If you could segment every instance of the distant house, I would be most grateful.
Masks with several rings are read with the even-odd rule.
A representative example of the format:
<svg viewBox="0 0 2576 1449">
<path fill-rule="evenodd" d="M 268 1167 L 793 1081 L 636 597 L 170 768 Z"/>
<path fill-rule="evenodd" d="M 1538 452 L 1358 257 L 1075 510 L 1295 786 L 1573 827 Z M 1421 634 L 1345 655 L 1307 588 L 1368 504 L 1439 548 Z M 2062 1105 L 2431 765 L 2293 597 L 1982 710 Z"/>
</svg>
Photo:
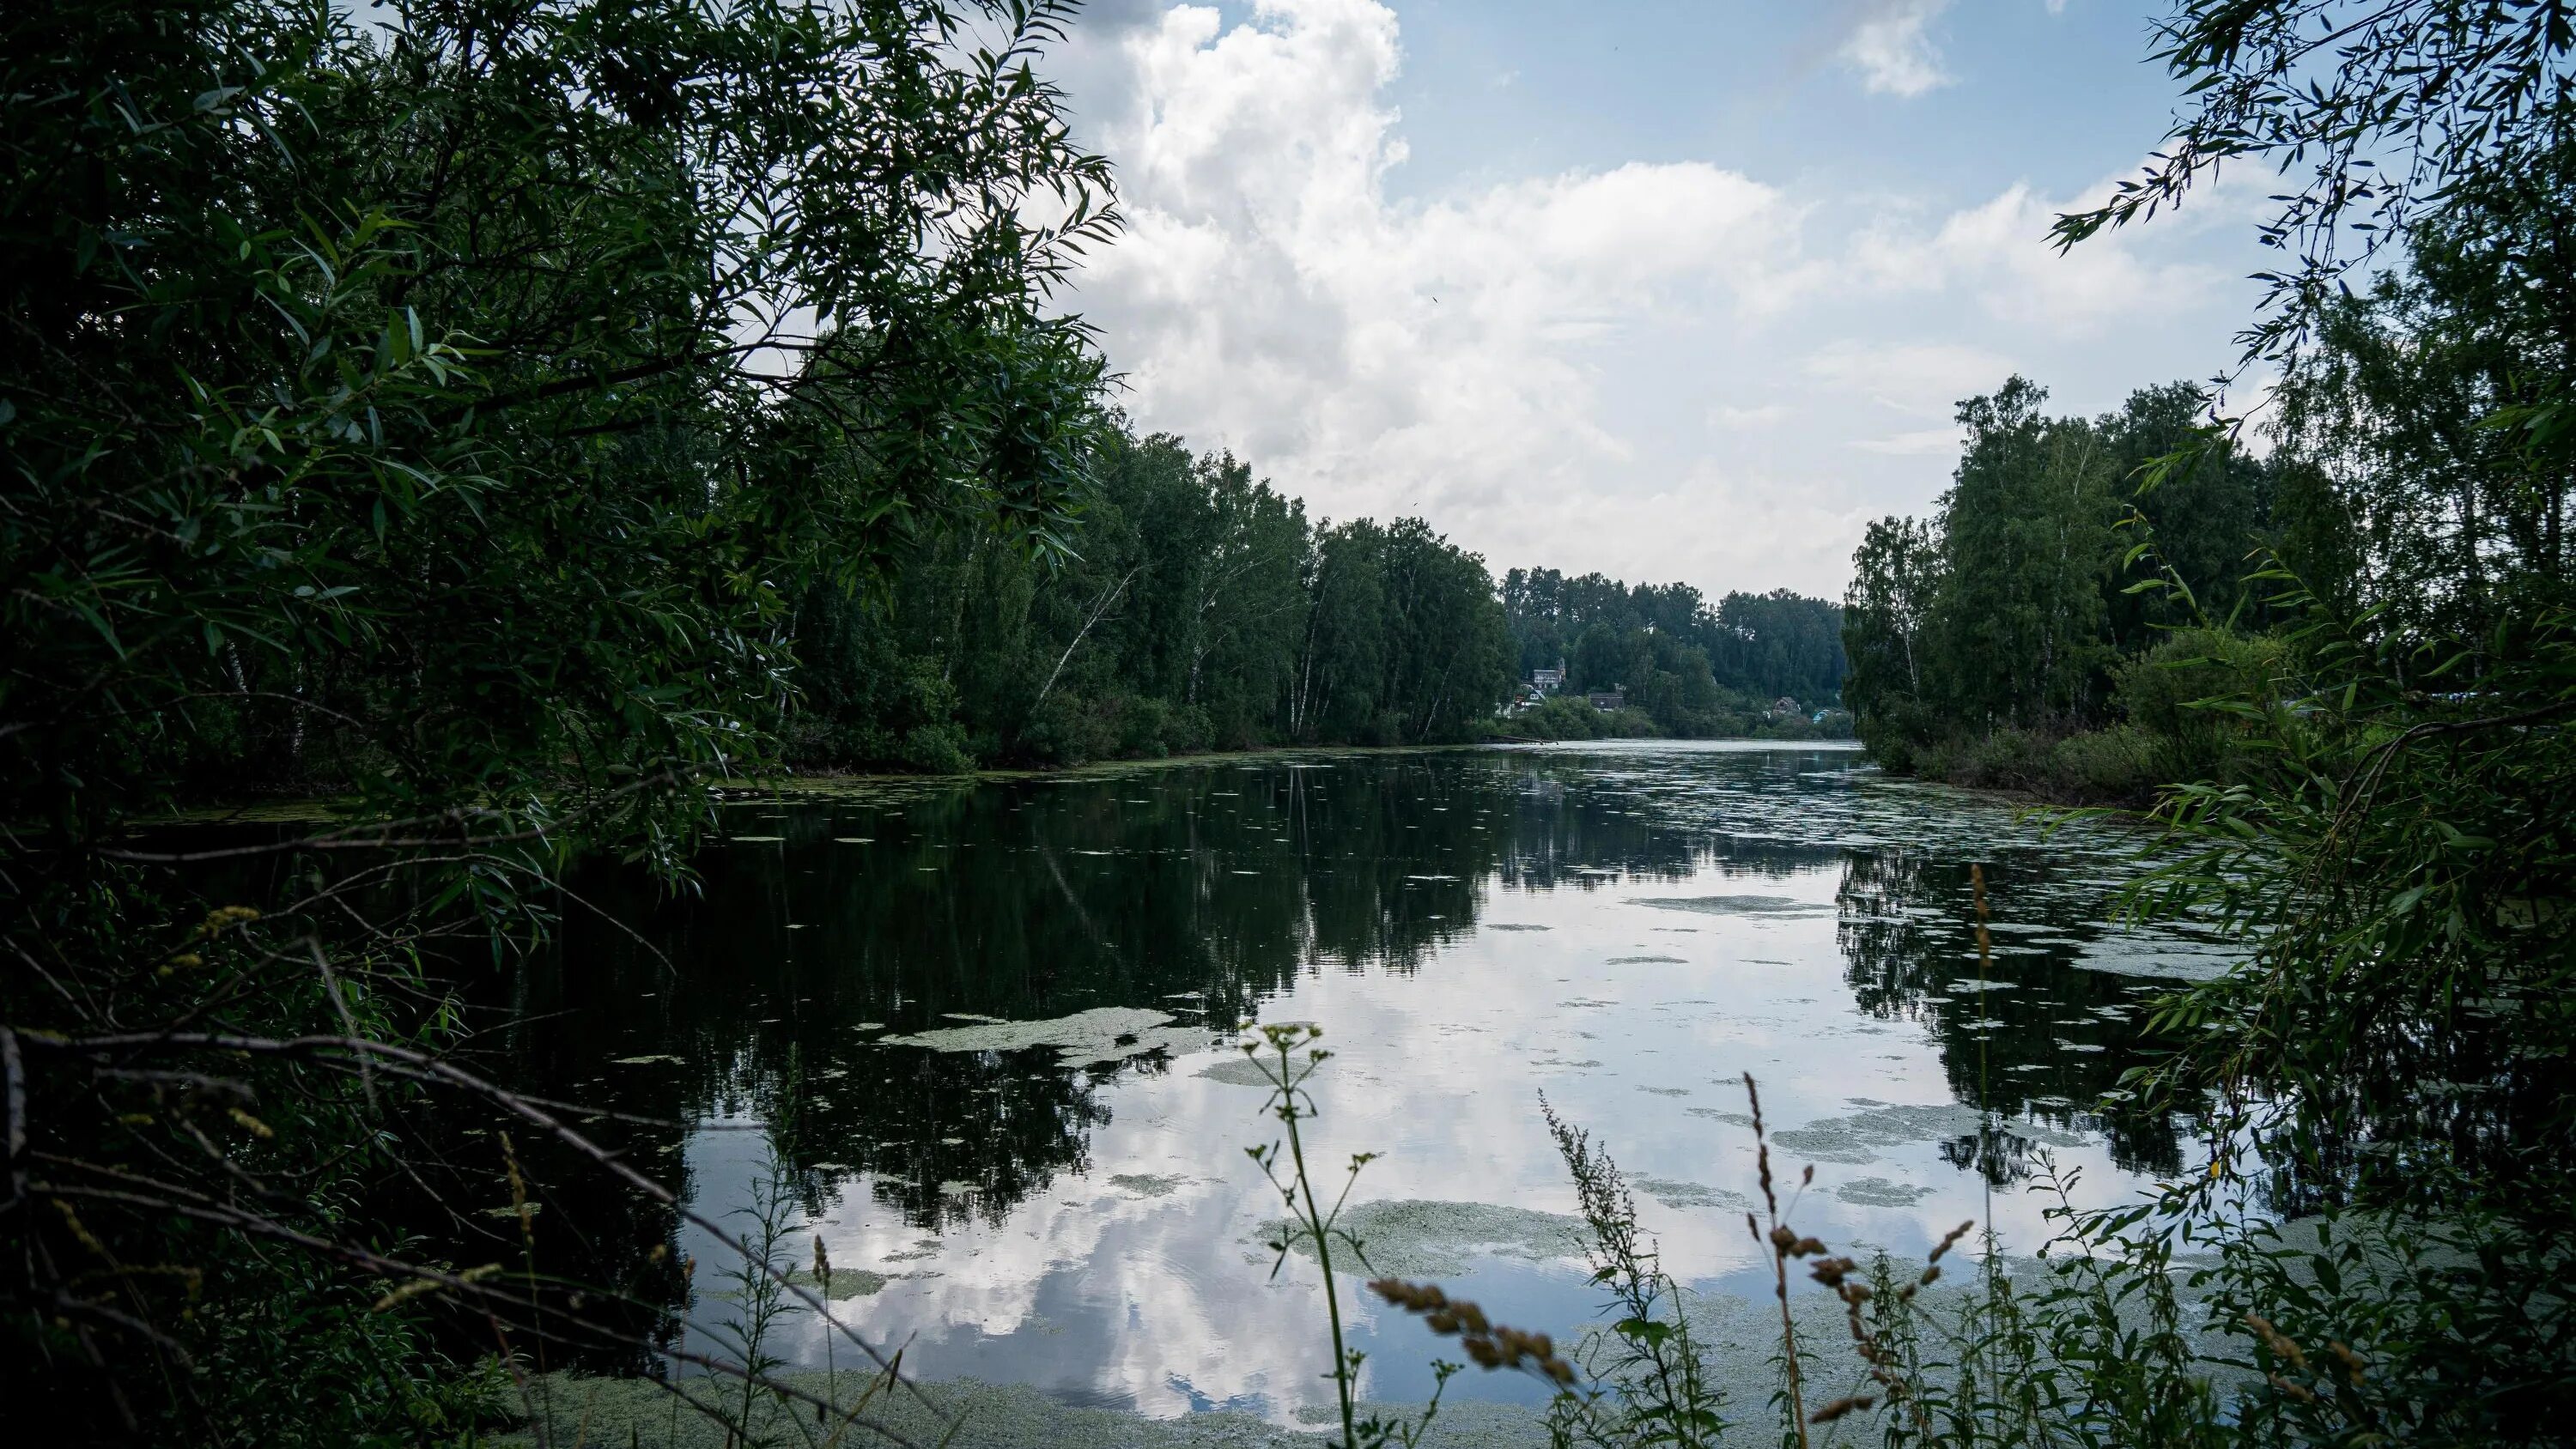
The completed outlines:
<svg viewBox="0 0 2576 1449">
<path fill-rule="evenodd" d="M 1561 688 L 1565 677 L 1565 668 L 1561 663 L 1558 667 L 1536 669 L 1532 671 L 1529 682 L 1532 687 L 1544 693 L 1552 693 Z"/>
<path fill-rule="evenodd" d="M 1793 698 L 1784 696 L 1774 701 L 1770 711 L 1772 715 L 1784 717 L 1801 713 L 1800 704 Z"/>
<path fill-rule="evenodd" d="M 1593 691 L 1586 694 L 1587 701 L 1597 710 L 1603 712 L 1616 712 L 1626 708 L 1623 688 L 1615 688 L 1608 691 Z"/>
</svg>

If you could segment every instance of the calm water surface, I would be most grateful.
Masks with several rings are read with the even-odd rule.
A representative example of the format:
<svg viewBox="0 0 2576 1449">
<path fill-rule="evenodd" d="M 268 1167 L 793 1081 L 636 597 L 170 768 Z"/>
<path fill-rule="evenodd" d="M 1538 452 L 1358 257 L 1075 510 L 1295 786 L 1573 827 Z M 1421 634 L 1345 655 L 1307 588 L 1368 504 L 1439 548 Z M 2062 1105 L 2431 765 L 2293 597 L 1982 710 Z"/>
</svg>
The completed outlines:
<svg viewBox="0 0 2576 1449">
<path fill-rule="evenodd" d="M 506 1040 L 513 1073 L 534 1089 L 697 1125 L 627 1138 L 640 1159 L 715 1214 L 745 1205 L 781 1153 L 796 1264 L 819 1233 L 837 1269 L 869 1271 L 843 1309 L 918 1375 L 1034 1384 L 1065 1400 L 1167 1415 L 1225 1406 L 1285 1418 L 1330 1396 L 1312 1263 L 1273 1274 L 1262 1225 L 1280 1206 L 1241 1149 L 1273 1136 L 1238 1050 L 1244 1022 L 1315 1021 L 1336 1054 L 1314 1081 L 1321 1158 L 1381 1152 L 1354 1192 L 1381 1268 L 1439 1277 L 1507 1321 L 1564 1330 L 1592 1317 L 1593 1295 L 1558 1234 L 1575 1201 L 1539 1114 L 1540 1096 L 1599 1136 L 1627 1171 L 1670 1270 L 1704 1291 L 1746 1291 L 1766 1269 L 1741 1217 L 1755 1174 L 1741 1073 L 1757 1076 L 1780 1156 L 1817 1169 L 1795 1221 L 1829 1240 L 1917 1253 L 1960 1219 L 1987 1214 L 2023 1250 L 2047 1236 L 2032 1178 L 2045 1155 L 2101 1202 L 2180 1166 L 2188 1123 L 2100 1118 L 2087 1109 L 2129 1064 L 2137 1003 L 2221 960 L 2211 945 L 2102 926 L 2128 844 L 2108 831 L 2045 833 L 1997 803 L 1878 777 L 1853 750 L 1806 746 L 1626 744 L 1573 748 L 1288 756 L 975 784 L 899 784 L 730 809 L 696 900 L 658 902 L 639 881 L 600 871 L 581 889 L 622 924 L 574 921 L 560 956 L 529 977 Z M 711 1271 L 693 1285 L 647 1255 L 665 1240 L 710 1266 L 722 1255 L 674 1220 L 601 1202 L 561 1202 L 554 1251 L 711 1320 L 728 1307 Z M 1415 1325 L 1360 1309 L 1373 1395 L 1420 1396 L 1431 1346 Z M 1967 881 L 1972 862 L 1989 876 L 1996 951 L 1981 976 Z M 993 1022 L 1071 1024 L 1011 1031 L 1053 1044 L 982 1050 Z M 817 1326 L 791 1321 L 776 1348 L 819 1365 Z M 1451 1391 L 1517 1397 L 1519 1381 L 1466 1378 Z"/>
</svg>

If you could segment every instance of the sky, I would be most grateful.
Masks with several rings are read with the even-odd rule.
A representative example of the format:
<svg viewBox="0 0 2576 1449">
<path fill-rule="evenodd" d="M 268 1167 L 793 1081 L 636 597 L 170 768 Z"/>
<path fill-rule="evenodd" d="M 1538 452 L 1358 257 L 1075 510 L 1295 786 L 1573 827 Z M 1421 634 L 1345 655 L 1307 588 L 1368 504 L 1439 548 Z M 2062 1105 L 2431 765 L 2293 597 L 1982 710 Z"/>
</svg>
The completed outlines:
<svg viewBox="0 0 2576 1449">
<path fill-rule="evenodd" d="M 1838 598 L 1869 520 L 1932 509 L 1956 462 L 1955 404 L 2021 373 L 2049 387 L 2056 412 L 2111 411 L 2135 388 L 2231 369 L 2265 259 L 2253 233 L 2267 178 L 2238 175 L 2174 213 L 2060 255 L 2045 240 L 2051 219 L 2135 171 L 2170 124 L 2178 87 L 2149 57 L 2154 0 L 1227 0 L 1093 0 L 1049 62 L 1082 140 L 1115 164 L 1127 230 L 1082 272 L 1066 303 L 1096 324 L 1133 422 L 1238 456 L 1321 517 L 1420 515 L 1494 568 L 1545 566 L 1724 592 L 1784 587 Z"/>
</svg>

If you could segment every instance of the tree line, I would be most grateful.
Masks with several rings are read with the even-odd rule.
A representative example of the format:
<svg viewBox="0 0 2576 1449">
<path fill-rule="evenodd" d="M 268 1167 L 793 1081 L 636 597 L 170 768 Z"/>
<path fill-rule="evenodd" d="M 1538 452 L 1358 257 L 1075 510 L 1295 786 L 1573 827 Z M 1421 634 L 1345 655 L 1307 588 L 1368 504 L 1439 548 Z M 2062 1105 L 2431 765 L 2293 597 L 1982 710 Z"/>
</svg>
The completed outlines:
<svg viewBox="0 0 2576 1449">
<path fill-rule="evenodd" d="M 1065 548 L 1052 557 L 1031 553 L 984 523 L 925 531 L 898 554 L 876 589 L 859 591 L 821 580 L 805 593 L 794 629 L 800 693 L 784 725 L 791 759 L 819 767 L 954 770 L 979 762 L 1062 763 L 1285 743 L 1419 744 L 1473 739 L 1511 686 L 1505 619 L 1486 565 L 1418 519 L 1319 521 L 1228 453 L 1194 454 L 1179 437 L 1104 427 L 1075 493 Z"/>
<path fill-rule="evenodd" d="M 1890 517 L 1871 524 L 1854 558 L 1843 623 L 1851 674 L 1844 690 L 1870 748 L 1891 767 L 1974 772 L 1981 760 L 2014 745 L 2038 749 L 2151 709 L 2162 675 L 2137 669 L 2140 660 L 2173 654 L 2179 637 L 2205 614 L 2256 629 L 2268 617 L 2262 589 L 2246 585 L 2256 551 L 2267 549 L 2305 569 L 2337 567 L 2335 504 L 2309 469 L 2281 451 L 2260 457 L 2226 437 L 2205 435 L 2208 398 L 2196 385 L 2175 383 L 2135 391 L 2119 411 L 2092 418 L 2047 415 L 2045 388 L 2015 375 L 1992 394 L 1962 401 L 1956 416 L 1966 438 L 1952 482 L 1929 519 Z M 2139 585 L 2147 556 L 2194 584 L 2188 595 Z M 2075 785 L 2137 785 L 2146 775 L 2088 757 L 2098 771 Z"/>
<path fill-rule="evenodd" d="M 1839 706 L 1844 670 L 1840 606 L 1782 589 L 1763 594 L 1730 592 L 1714 604 L 1689 584 L 1629 585 L 1596 572 L 1570 577 L 1554 569 L 1513 569 L 1502 581 L 1502 599 L 1521 678 L 1562 666 L 1566 694 L 1620 690 L 1644 727 L 1655 733 L 1684 737 L 1747 735 L 1784 728 L 1772 706 L 1786 697 L 1798 718 Z M 1548 712 L 1532 722 L 1564 728 L 1581 720 Z"/>
<path fill-rule="evenodd" d="M 978 518 L 920 529 L 891 555 L 872 589 L 818 579 L 797 603 L 792 630 L 796 688 L 780 721 L 789 760 L 803 768 L 956 771 L 981 763 L 1052 764 L 1289 744 L 1387 745 L 1461 742 L 1495 735 L 1628 733 L 1697 737 L 1800 730 L 1810 712 L 1837 704 L 1843 670 L 1838 605 L 1789 593 L 1730 593 L 1713 606 L 1690 585 L 1632 586 L 1600 576 L 1514 568 L 1497 586 L 1485 564 L 1419 519 L 1318 521 L 1229 452 L 1194 453 L 1183 439 L 1113 421 L 1101 431 L 1071 497 L 1059 551 L 1040 555 Z M 1630 708 L 1606 714 L 1570 698 L 1557 709 L 1497 725 L 1496 711 L 1533 672 L 1563 664 L 1566 695 L 1624 689 Z M 1785 695 L 1800 706 L 1791 725 L 1772 708 Z"/>
</svg>

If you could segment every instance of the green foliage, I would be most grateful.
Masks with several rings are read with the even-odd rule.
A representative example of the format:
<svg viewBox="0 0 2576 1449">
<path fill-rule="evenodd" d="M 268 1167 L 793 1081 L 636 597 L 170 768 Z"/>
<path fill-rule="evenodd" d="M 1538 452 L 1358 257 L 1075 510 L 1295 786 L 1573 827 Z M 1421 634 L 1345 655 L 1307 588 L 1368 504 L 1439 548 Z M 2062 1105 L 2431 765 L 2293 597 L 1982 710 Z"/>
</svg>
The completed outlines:
<svg viewBox="0 0 2576 1449">
<path fill-rule="evenodd" d="M 2116 463 L 2099 428 L 2079 420 L 2047 420 L 2038 412 L 2046 392 L 2016 375 L 1995 394 L 1962 402 L 1957 418 L 1968 438 L 1952 489 L 1943 499 L 1939 639 L 1946 659 L 1944 705 L 1954 719 L 1996 726 L 2038 727 L 2084 719 L 2096 712 L 2097 677 L 2104 655 L 2103 573 L 2111 552 L 2112 484 Z"/>
<path fill-rule="evenodd" d="M 2206 730 L 2185 741 L 2160 736 L 2179 717 L 2169 708 L 2150 720 L 2127 713 L 2128 695 L 2153 692 L 2137 681 L 2138 659 L 2165 656 L 2167 637 L 2221 612 L 2240 624 L 2264 615 L 2240 582 L 2249 554 L 2271 540 L 2278 468 L 2209 441 L 2198 422 L 2205 395 L 2182 383 L 2138 391 L 2118 413 L 2091 420 L 2043 416 L 2044 391 L 2017 377 L 1994 395 L 1962 402 L 1959 417 L 1969 437 L 1954 483 L 1934 520 L 1884 519 L 1872 525 L 1856 555 L 1843 626 L 1853 674 L 1845 690 L 1863 739 L 1886 766 L 2065 799 L 2140 798 L 2174 763 L 2213 759 Z M 2320 521 L 2320 549 L 2343 533 Z"/>
<path fill-rule="evenodd" d="M 2284 705 L 2280 685 L 2289 677 L 2287 651 L 2281 639 L 2204 627 L 2168 632 L 2155 646 L 2114 670 L 2114 698 L 2134 739 L 2142 783 L 2185 781 L 2231 782 L 2251 772 L 2250 752 L 2259 747 L 2241 711 L 2203 703 L 2223 699 L 2250 700 L 2264 716 Z"/>
<path fill-rule="evenodd" d="M 2169 62 L 2194 78 L 2196 101 L 2143 191 L 2063 226 L 2069 236 L 2124 218 L 2136 198 L 2172 197 L 2227 155 L 2314 166 L 2314 182 L 2288 192 L 2274 233 L 2299 251 L 2250 341 L 2286 363 L 2276 441 L 2291 518 L 2249 585 L 2266 590 L 2278 637 L 2259 660 L 2211 652 L 2192 711 L 2237 733 L 2228 774 L 2180 777 L 2157 810 L 2177 853 L 2136 899 L 2140 909 L 2196 913 L 2234 929 L 2253 951 L 2249 967 L 2169 999 L 2156 1021 L 2176 1049 L 2126 1086 L 2151 1106 L 2186 1094 L 2224 1109 L 2209 1173 L 2176 1189 L 2173 1222 L 2227 1221 L 2256 1192 L 2268 1211 L 2324 1211 L 2325 1237 L 2301 1250 L 2255 1228 L 2230 1244 L 2218 1278 L 2238 1306 L 2262 1311 L 2254 1363 L 2277 1389 L 2246 1422 L 2282 1440 L 2504 1442 L 2546 1433 L 2570 1395 L 2567 1305 L 2530 1287 L 2562 1272 L 2576 1104 L 2565 1012 L 2575 955 L 2566 912 L 2569 718 L 2576 710 L 2576 650 L 2560 531 L 2571 468 L 2558 413 L 2571 380 L 2563 288 L 2570 28 L 2553 7 L 2415 1 L 2375 7 L 2194 2 L 2169 22 Z M 2341 289 L 2352 234 L 2405 248 L 2365 295 Z M 2143 707 L 2167 708 L 2170 698 L 2141 677 Z"/>
<path fill-rule="evenodd" d="M 1243 1050 L 1271 1087 L 1262 1110 L 1282 1124 L 1283 1142 L 1246 1149 L 1289 1210 L 1284 1234 L 1275 1242 L 1274 1278 L 1300 1244 L 1313 1252 L 1319 1267 L 1327 1310 L 1341 1437 L 1333 1449 L 1384 1449 L 1388 1445 L 1414 1446 L 1436 1417 L 1442 1390 L 1459 1365 L 1437 1364 L 1435 1394 L 1419 1415 L 1395 1420 L 1357 1414 L 1357 1387 L 1366 1354 L 1347 1345 L 1333 1263 L 1335 1251 L 1343 1252 L 1345 1263 L 1367 1264 L 1364 1242 L 1339 1224 L 1350 1188 L 1375 1153 L 1353 1154 L 1342 1189 L 1327 1207 L 1320 1201 L 1305 1157 L 1302 1124 L 1319 1115 L 1305 1084 L 1333 1054 L 1314 1045 L 1323 1032 L 1306 1023 L 1273 1023 L 1261 1027 L 1261 1041 L 1245 1043 Z"/>
<path fill-rule="evenodd" d="M 1601 710 L 1579 696 L 1558 695 L 1550 696 L 1537 705 L 1516 714 L 1497 730 L 1508 738 L 1558 741 L 1618 738 L 1654 738 L 1664 733 L 1654 715 L 1633 707 L 1612 711 Z"/>
<path fill-rule="evenodd" d="M 1043 315 L 1041 297 L 1072 251 L 1102 232 L 1100 163 L 1077 153 L 1018 66 L 1046 19 L 997 52 L 944 55 L 949 19 L 935 7 L 762 4 L 721 20 L 681 7 L 417 5 L 388 31 L 357 31 L 328 7 L 244 2 L 190 7 L 19 6 L 11 19 L 13 175 L 8 372 L 9 591 L 7 812 L 80 830 L 211 776 L 323 781 L 359 792 L 366 810 L 419 811 L 740 758 L 784 687 L 783 603 L 802 577 L 852 577 L 923 517 L 979 516 L 1044 537 L 1061 525 L 1099 370 L 1078 330 Z M 1029 228 L 1009 199 L 1063 186 L 1076 201 L 1063 228 Z M 890 171 L 864 159 L 899 150 L 922 161 Z"/>
<path fill-rule="evenodd" d="M 2443 215 L 2463 192 L 2528 176 L 2535 162 L 2562 144 L 2576 99 L 2568 84 L 2576 27 L 2553 0 L 2175 0 L 2156 26 L 2157 52 L 2187 100 L 2143 171 L 2098 208 L 2058 218 L 2053 232 L 2062 247 L 2179 206 L 2192 187 L 2232 164 L 2277 169 L 2284 177 L 2261 236 L 2290 255 L 2292 264 L 2266 275 L 2264 314 L 2246 336 L 2251 351 L 2285 354 L 2306 341 L 2318 306 L 2337 296 L 2348 274 Z"/>
<path fill-rule="evenodd" d="M 1772 704 L 1783 696 L 1799 702 L 1802 711 L 1832 704 L 1843 689 L 1844 664 L 1839 607 L 1780 589 L 1765 595 L 1730 593 L 1713 607 L 1688 584 L 1630 586 L 1595 573 L 1569 578 L 1552 569 L 1514 570 L 1503 579 L 1502 596 L 1520 676 L 1562 664 L 1568 668 L 1566 692 L 1621 690 L 1652 727 L 1620 733 L 1698 737 L 1754 734 L 1775 723 Z M 1512 733 L 1536 732 L 1543 738 L 1583 738 L 1563 716 L 1525 731 L 1526 713 L 1513 721 Z"/>
<path fill-rule="evenodd" d="M 1881 762 L 1897 771 L 1911 767 L 1913 747 L 1937 734 L 1925 668 L 1937 684 L 1945 660 L 1933 658 L 1931 630 L 1941 577 L 1938 538 L 1931 528 L 1910 518 L 1885 518 L 1870 524 L 1854 560 L 1854 578 L 1845 599 L 1843 641 L 1851 669 L 1842 694 L 1856 716 L 1859 736 Z"/>
<path fill-rule="evenodd" d="M 1659 1255 L 1639 1223 L 1634 1198 L 1616 1162 L 1586 1132 L 1564 1121 L 1542 1097 L 1542 1112 L 1574 1184 L 1588 1236 L 1587 1255 L 1594 1285 L 1606 1292 L 1610 1329 L 1586 1358 L 1589 1386 L 1561 1391 L 1550 1407 L 1551 1442 L 1568 1446 L 1668 1446 L 1696 1449 L 1719 1444 L 1728 1426 L 1721 1393 L 1686 1312 L 1684 1290 L 1662 1269 Z"/>
<path fill-rule="evenodd" d="M 2304 1195 L 2335 1201 L 2483 1202 L 2488 1184 L 2517 1183 L 2514 1212 L 2553 1217 L 2563 1195 L 2523 1191 L 2559 1172 L 2576 1140 L 2564 988 L 2576 955 L 2562 902 L 2572 862 L 2564 830 L 2572 768 L 2562 720 L 2576 709 L 2576 650 L 2568 614 L 2555 609 L 2474 640 L 2364 635 L 2310 598 L 2313 615 L 2287 642 L 2309 660 L 2308 691 L 2294 708 L 2246 690 L 2210 702 L 2240 718 L 2262 747 L 2249 783 L 2179 785 L 2159 813 L 2190 853 L 2159 876 L 2144 905 L 2214 911 L 2255 943 L 2254 966 L 2176 1001 L 2167 1020 L 2197 1043 L 2153 1080 L 2217 1084 L 2255 1116 Z M 2398 680 L 2440 677 L 2464 687 L 2449 697 L 2427 697 Z"/>
<path fill-rule="evenodd" d="M 1068 555 L 1040 560 L 977 525 L 926 534 L 898 564 L 883 595 L 813 594 L 797 623 L 802 692 L 789 727 L 798 762 L 829 767 L 966 768 L 972 760 L 1064 763 L 1298 742 L 1409 744 L 1470 739 L 1508 688 L 1502 621 L 1484 565 L 1415 520 L 1321 526 L 1229 454 L 1192 458 L 1179 438 L 1109 432 L 1077 497 Z M 925 757 L 924 737 L 943 745 L 936 763 Z"/>
<path fill-rule="evenodd" d="M 2550 300 L 2576 286 L 2576 258 L 2561 242 L 2576 176 L 2576 142 L 2561 142 L 2531 159 L 2528 167 L 2468 184 L 2412 234 L 2407 267 L 2384 273 L 2366 295 L 2339 295 L 2315 308 L 2312 343 L 2293 358 L 2280 391 L 2279 443 L 2318 479 L 2313 506 L 2352 534 L 2341 558 L 2284 549 L 2282 561 L 2304 588 L 2346 609 L 2385 604 L 2388 626 L 2467 636 L 2482 633 L 2496 617 L 2557 596 L 2571 567 L 2565 530 L 2568 451 L 2554 423 L 2576 383 L 2576 328 Z"/>
<path fill-rule="evenodd" d="M 410 1262 L 381 1205 L 422 1159 L 429 1090 L 476 1090 L 439 1056 L 455 1037 L 445 973 L 525 939 L 573 852 L 604 846 L 674 874 L 706 808 L 700 777 L 763 764 L 793 687 L 791 608 L 813 588 L 864 589 L 923 530 L 974 525 L 1030 554 L 1057 552 L 1098 427 L 1099 357 L 1047 296 L 1072 259 L 1114 230 L 1105 165 L 1075 148 L 1029 60 L 1062 21 L 1054 4 L 413 0 L 352 17 L 322 0 L 169 0 L 109 6 L 34 0 L 0 16 L 5 328 L 0 354 L 0 810 L 14 827 L 0 846 L 0 1019 L 14 1129 L 0 1297 L 9 1307 L 8 1401 L 79 1439 L 346 1443 L 470 1435 L 472 1408 L 415 1320 L 442 1297 L 470 1298 L 529 1347 L 566 1328 L 552 1285 Z M 264 832 L 194 859 L 129 835 L 175 806 L 271 789 L 333 793 L 343 829 L 300 840 Z"/>
</svg>

